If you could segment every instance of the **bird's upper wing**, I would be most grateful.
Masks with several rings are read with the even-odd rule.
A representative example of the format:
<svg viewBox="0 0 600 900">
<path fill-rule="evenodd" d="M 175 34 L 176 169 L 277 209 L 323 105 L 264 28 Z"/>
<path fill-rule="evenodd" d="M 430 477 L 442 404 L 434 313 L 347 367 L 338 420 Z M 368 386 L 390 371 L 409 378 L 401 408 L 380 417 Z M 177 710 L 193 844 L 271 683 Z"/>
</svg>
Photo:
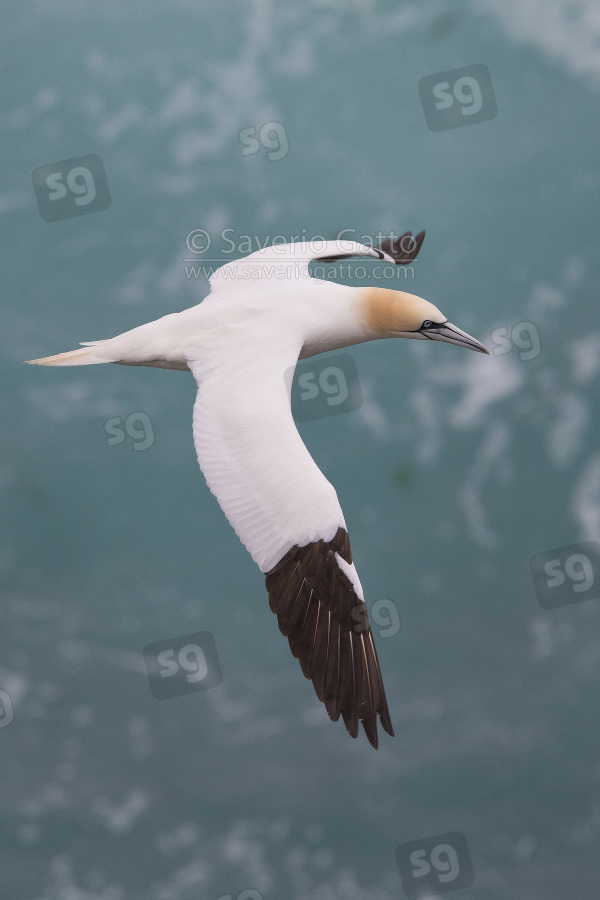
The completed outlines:
<svg viewBox="0 0 600 900">
<path fill-rule="evenodd" d="M 396 238 L 392 236 L 386 239 L 376 248 L 369 248 L 359 244 L 354 244 L 354 249 L 344 251 L 341 246 L 344 242 L 336 242 L 336 249 L 332 252 L 321 255 L 317 258 L 325 262 L 333 262 L 348 257 L 366 255 L 379 255 L 379 258 L 393 262 L 397 265 L 407 265 L 416 260 L 425 237 L 424 229 L 414 237 L 410 230 Z"/>
<path fill-rule="evenodd" d="M 381 243 L 378 248 L 348 240 L 325 241 L 321 239 L 304 240 L 288 244 L 275 244 L 261 249 L 241 259 L 233 260 L 218 268 L 210 277 L 211 291 L 207 302 L 211 302 L 211 295 L 221 294 L 240 281 L 253 284 L 262 279 L 268 281 L 275 277 L 288 279 L 292 282 L 301 283 L 303 279 L 310 278 L 309 262 L 333 262 L 351 257 L 367 256 L 399 265 L 407 265 L 416 260 L 425 236 L 425 230 L 415 236 L 409 231 L 395 239 L 392 235 Z"/>
<path fill-rule="evenodd" d="M 193 431 L 198 460 L 209 487 L 241 540 L 265 575 L 271 610 L 277 614 L 280 631 L 289 638 L 290 648 L 334 721 L 341 715 L 351 736 L 357 737 L 359 719 L 372 745 L 377 747 L 377 715 L 387 733 L 393 735 L 381 674 L 360 583 L 353 564 L 345 522 L 335 490 L 316 465 L 297 432 L 290 410 L 290 375 L 296 364 L 303 341 L 274 330 L 260 334 L 235 324 L 219 330 L 219 338 L 185 355 L 199 386 L 194 408 Z"/>
</svg>

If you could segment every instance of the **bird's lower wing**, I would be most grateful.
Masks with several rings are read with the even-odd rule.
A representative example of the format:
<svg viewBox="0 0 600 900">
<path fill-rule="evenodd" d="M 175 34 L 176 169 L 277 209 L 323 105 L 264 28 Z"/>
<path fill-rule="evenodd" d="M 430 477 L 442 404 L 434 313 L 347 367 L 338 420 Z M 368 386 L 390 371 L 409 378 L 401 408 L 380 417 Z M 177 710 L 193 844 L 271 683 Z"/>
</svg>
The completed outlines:
<svg viewBox="0 0 600 900">
<path fill-rule="evenodd" d="M 379 714 L 384 731 L 393 734 L 381 673 L 365 604 L 357 592 L 352 570 L 350 545 L 347 533 L 341 526 L 332 541 L 318 540 L 302 547 L 295 545 L 266 576 L 270 607 L 277 614 L 280 630 L 288 639 L 293 655 L 299 659 L 305 677 L 311 679 L 319 699 L 324 703 L 331 719 L 337 720 L 341 714 L 347 729 L 352 737 L 357 737 L 359 719 L 363 724 L 368 739 L 374 747 L 378 747 L 377 718 Z"/>
<path fill-rule="evenodd" d="M 194 409 L 193 428 L 198 461 L 210 488 L 242 542 L 265 574 L 271 609 L 277 614 L 279 626 L 332 719 L 342 717 L 350 735 L 357 737 L 359 719 L 372 745 L 377 747 L 377 715 L 384 729 L 393 735 L 381 674 L 361 587 L 352 559 L 345 522 L 335 491 L 310 456 L 292 420 L 289 393 L 291 377 L 302 344 L 276 334 L 264 346 L 233 329 L 221 346 L 200 348 L 196 354 L 188 353 L 188 364 L 199 385 Z"/>
</svg>

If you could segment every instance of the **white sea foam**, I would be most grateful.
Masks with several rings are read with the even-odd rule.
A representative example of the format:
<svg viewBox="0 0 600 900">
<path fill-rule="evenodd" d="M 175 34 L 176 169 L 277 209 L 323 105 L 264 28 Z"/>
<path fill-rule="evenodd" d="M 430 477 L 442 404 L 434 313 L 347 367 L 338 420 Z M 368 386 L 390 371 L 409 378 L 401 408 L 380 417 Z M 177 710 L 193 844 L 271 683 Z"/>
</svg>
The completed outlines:
<svg viewBox="0 0 600 900">
<path fill-rule="evenodd" d="M 551 461 L 558 466 L 564 466 L 572 460 L 580 449 L 586 430 L 591 418 L 589 402 L 577 393 L 571 392 L 564 392 L 555 398 L 556 419 L 550 424 L 548 431 L 548 450 Z"/>
<path fill-rule="evenodd" d="M 596 86 L 600 87 L 600 7 L 597 0 L 471 0 L 471 11 L 484 16 L 491 16 L 499 23 L 510 40 L 532 46 L 549 62 L 560 67 L 570 74 L 585 76 Z"/>
</svg>

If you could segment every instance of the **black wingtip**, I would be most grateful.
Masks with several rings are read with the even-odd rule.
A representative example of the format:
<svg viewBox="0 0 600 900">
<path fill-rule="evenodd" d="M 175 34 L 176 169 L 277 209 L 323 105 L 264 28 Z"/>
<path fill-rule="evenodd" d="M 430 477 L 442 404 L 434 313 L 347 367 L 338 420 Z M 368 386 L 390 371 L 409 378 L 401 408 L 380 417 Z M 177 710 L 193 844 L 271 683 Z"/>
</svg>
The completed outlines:
<svg viewBox="0 0 600 900">
<path fill-rule="evenodd" d="M 372 721 L 365 717 L 358 720 L 362 724 L 365 734 L 371 745 L 375 750 L 379 749 L 378 733 L 377 724 L 379 722 L 387 734 L 392 737 L 396 737 L 389 718 L 387 720 L 380 714 L 377 720 Z M 348 734 L 354 739 L 358 739 L 359 729 L 357 724 L 356 730 L 347 724 L 346 726 Z M 337 720 L 330 713 L 330 718 L 335 721 Z"/>
<path fill-rule="evenodd" d="M 341 717 L 350 736 L 357 739 L 361 724 L 372 747 L 379 749 L 377 719 L 388 734 L 393 734 L 379 663 L 364 601 L 359 599 L 349 578 L 339 565 L 342 559 L 350 564 L 352 556 L 347 532 L 341 526 L 331 541 L 321 539 L 303 546 L 293 546 L 272 569 L 265 573 L 270 606 L 276 614 L 280 631 L 287 637 L 293 656 L 299 659 L 303 675 L 312 682 L 318 698 L 325 704 L 328 715 L 335 722 Z"/>
<path fill-rule="evenodd" d="M 396 265 L 406 265 L 416 260 L 425 237 L 425 230 L 423 230 L 414 237 L 411 231 L 407 231 L 397 239 L 386 239 L 379 245 L 379 249 L 383 251 L 393 258 Z"/>
<path fill-rule="evenodd" d="M 380 720 L 383 728 L 388 735 L 395 738 L 395 733 L 391 722 L 388 716 L 387 720 L 380 716 Z"/>
<path fill-rule="evenodd" d="M 374 723 L 369 720 L 365 718 L 364 720 L 361 720 L 366 735 L 371 745 L 374 749 L 378 749 L 378 735 L 376 722 Z"/>
</svg>

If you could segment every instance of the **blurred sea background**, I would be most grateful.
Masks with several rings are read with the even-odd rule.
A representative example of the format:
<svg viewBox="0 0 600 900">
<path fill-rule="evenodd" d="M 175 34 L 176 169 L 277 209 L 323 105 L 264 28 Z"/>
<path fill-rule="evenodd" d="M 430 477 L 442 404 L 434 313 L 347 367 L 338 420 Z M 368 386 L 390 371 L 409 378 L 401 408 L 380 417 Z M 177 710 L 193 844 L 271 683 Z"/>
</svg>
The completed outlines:
<svg viewBox="0 0 600 900">
<path fill-rule="evenodd" d="M 106 0 L 98 5 L 70 0 L 23 0 L 3 8 L 0 34 L 2 263 L 0 523 L 0 686 L 12 699 L 15 721 L 0 731 L 0 898 L 6 900 L 256 900 L 389 900 L 403 896 L 394 854 L 397 844 L 457 830 L 466 836 L 475 872 L 474 886 L 452 894 L 472 900 L 596 900 L 600 851 L 600 620 L 598 595 L 552 610 L 539 606 L 529 567 L 531 554 L 600 538 L 598 211 L 600 188 L 600 3 L 589 0 L 305 0 L 225 0 Z M 301 435 L 339 495 L 368 604 L 387 597 L 403 625 L 392 637 L 375 636 L 397 737 L 381 734 L 378 752 L 328 719 L 269 611 L 263 578 L 224 517 L 197 467 L 190 426 L 196 384 L 189 373 L 111 366 L 40 370 L 21 361 L 75 348 L 79 341 L 105 338 L 202 301 L 209 283 L 186 275 L 187 234 L 204 228 L 223 257 L 222 229 L 265 242 L 275 235 L 372 235 L 424 228 L 427 236 L 411 281 L 377 281 L 430 299 L 456 324 L 493 348 L 492 331 L 525 323 L 541 349 L 533 359 L 518 349 L 487 357 L 442 343 L 387 341 L 351 348 L 365 402 L 358 410 L 299 424 Z M 141 653 L 146 644 L 200 631 L 213 634 L 224 676 L 217 688 L 161 701 L 151 695 Z M 107 210 L 48 224 L 38 211 L 30 174 L 37 166 L 90 154 L 102 158 L 113 202 Z M 417 85 L 422 77 L 482 63 L 489 69 L 498 110 L 496 118 L 439 132 L 428 130 Z M 104 421 L 140 412 L 149 417 L 155 442 L 141 453 L 130 439 L 109 447 Z M 266 148 L 244 156 L 240 130 L 280 122 L 290 150 L 269 160 Z"/>
</svg>

